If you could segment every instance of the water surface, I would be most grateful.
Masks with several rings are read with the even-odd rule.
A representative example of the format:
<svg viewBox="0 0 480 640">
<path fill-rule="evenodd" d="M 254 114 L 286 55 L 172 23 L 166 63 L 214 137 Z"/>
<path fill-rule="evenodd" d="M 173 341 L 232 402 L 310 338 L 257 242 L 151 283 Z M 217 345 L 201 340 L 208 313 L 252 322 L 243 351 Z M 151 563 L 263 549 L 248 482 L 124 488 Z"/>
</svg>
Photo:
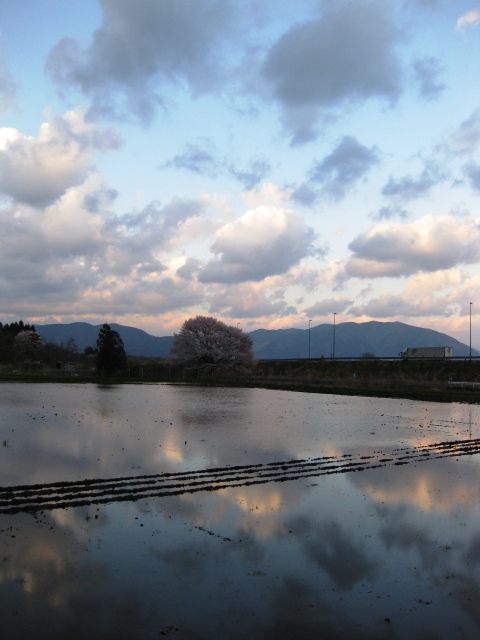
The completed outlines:
<svg viewBox="0 0 480 640">
<path fill-rule="evenodd" d="M 476 454 L 480 412 L 479 406 L 321 395 L 254 389 L 228 389 L 159 385 L 118 386 L 1 384 L 0 389 L 0 486 L 14 488 L 36 485 L 37 499 L 70 486 L 64 495 L 80 494 L 85 505 L 55 507 L 55 496 L 31 511 L 5 497 L 0 510 L 0 611 L 5 637 L 26 638 L 319 638 L 478 638 L 480 630 L 480 459 Z M 83 480 L 107 482 L 93 499 L 80 484 Z M 134 501 L 131 487 L 140 487 Z M 135 484 L 136 477 L 151 484 Z"/>
</svg>

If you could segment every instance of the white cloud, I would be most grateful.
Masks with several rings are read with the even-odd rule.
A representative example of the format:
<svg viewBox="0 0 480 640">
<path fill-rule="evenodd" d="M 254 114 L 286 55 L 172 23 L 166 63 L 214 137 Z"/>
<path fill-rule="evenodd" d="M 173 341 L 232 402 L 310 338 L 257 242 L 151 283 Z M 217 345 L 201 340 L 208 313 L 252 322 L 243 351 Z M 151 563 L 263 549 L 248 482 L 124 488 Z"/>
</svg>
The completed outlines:
<svg viewBox="0 0 480 640">
<path fill-rule="evenodd" d="M 210 298 L 209 304 L 211 313 L 223 315 L 232 318 L 246 319 L 255 318 L 282 317 L 297 313 L 296 309 L 288 304 L 282 296 L 275 295 L 260 283 L 241 283 L 218 288 Z"/>
<path fill-rule="evenodd" d="M 203 282 L 217 282 L 230 283 L 246 281 L 259 281 L 269 276 L 284 273 L 304 258 L 317 252 L 314 246 L 315 236 L 313 229 L 307 226 L 302 218 L 297 217 L 292 211 L 273 207 L 261 206 L 249 211 L 236 221 L 227 224 L 218 230 L 212 250 L 217 257 L 206 264 L 199 274 L 199 280 Z"/>
<path fill-rule="evenodd" d="M 155 201 L 139 212 L 117 216 L 107 210 L 116 192 L 103 184 L 101 176 L 91 172 L 82 185 L 71 188 L 43 211 L 25 205 L 13 204 L 0 210 L 0 224 L 3 241 L 0 245 L 0 296 L 5 304 L 19 313 L 29 305 L 34 306 L 38 314 L 58 313 L 121 314 L 131 313 L 132 309 L 153 310 L 172 309 L 191 305 L 201 297 L 201 288 L 195 280 L 188 281 L 169 272 L 167 257 L 172 245 L 183 233 L 185 223 L 203 214 L 204 200 L 185 200 L 175 199 L 163 206 Z"/>
<path fill-rule="evenodd" d="M 480 222 L 471 217 L 459 220 L 449 215 L 435 217 L 428 215 L 409 224 L 387 222 L 377 224 L 368 231 L 354 239 L 349 246 L 354 254 L 345 265 L 345 274 L 351 277 L 366 278 L 407 276 L 421 271 L 430 272 L 454 267 L 461 264 L 472 264 L 480 261 Z"/>
<path fill-rule="evenodd" d="M 254 208 L 259 205 L 272 205 L 276 206 L 285 204 L 289 199 L 292 194 L 292 188 L 282 188 L 276 184 L 268 182 L 263 182 L 262 184 L 254 188 L 243 193 L 242 197 L 249 207 Z"/>
<path fill-rule="evenodd" d="M 476 9 L 469 12 L 465 14 L 458 19 L 456 24 L 456 28 L 458 31 L 462 31 L 471 26 L 477 26 L 480 22 L 480 9 Z"/>
<path fill-rule="evenodd" d="M 67 192 L 68 188 L 81 184 L 85 180 L 89 170 L 92 157 L 95 152 L 119 147 L 119 139 L 112 132 L 99 130 L 84 121 L 82 110 L 69 111 L 63 116 L 57 116 L 42 124 L 37 138 L 26 135 L 12 128 L 0 128 L 0 192 L 10 197 L 17 202 L 40 208 L 50 205 Z"/>
<path fill-rule="evenodd" d="M 433 273 L 421 273 L 410 279 L 402 291 L 396 294 L 388 293 L 383 294 L 362 305 L 355 306 L 350 309 L 351 313 L 360 316 L 385 319 L 398 317 L 407 318 L 426 318 L 430 317 L 445 318 L 458 317 L 468 312 L 469 306 L 467 301 L 471 299 L 478 287 L 479 277 L 472 277 L 464 270 L 455 268 Z"/>
</svg>

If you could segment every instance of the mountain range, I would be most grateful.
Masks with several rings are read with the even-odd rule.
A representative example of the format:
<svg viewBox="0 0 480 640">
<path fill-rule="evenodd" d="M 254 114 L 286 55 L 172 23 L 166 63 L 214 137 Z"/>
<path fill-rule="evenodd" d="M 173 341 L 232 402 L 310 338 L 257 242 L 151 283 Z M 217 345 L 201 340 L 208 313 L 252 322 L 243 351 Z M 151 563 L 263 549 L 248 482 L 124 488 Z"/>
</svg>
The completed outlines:
<svg viewBox="0 0 480 640">
<path fill-rule="evenodd" d="M 421 347 L 446 346 L 453 347 L 453 356 L 469 357 L 470 347 L 443 333 L 398 322 L 383 322 L 371 321 L 363 323 L 346 322 L 335 325 L 335 357 L 360 357 L 367 352 L 378 357 L 395 357 L 407 347 Z M 247 334 L 253 339 L 255 358 L 260 359 L 306 358 L 332 357 L 334 347 L 334 329 L 332 324 L 322 324 L 306 329 L 284 329 L 274 330 L 258 329 Z M 173 341 L 173 336 L 155 337 L 142 330 L 110 322 L 110 327 L 119 333 L 124 343 L 127 355 L 161 358 L 170 357 L 169 351 Z M 77 322 L 66 324 L 56 324 L 36 325 L 36 330 L 45 340 L 59 344 L 73 338 L 79 350 L 83 351 L 86 347 L 94 347 L 101 325 L 93 325 L 83 322 Z M 480 356 L 480 352 L 472 348 L 472 356 Z"/>
</svg>

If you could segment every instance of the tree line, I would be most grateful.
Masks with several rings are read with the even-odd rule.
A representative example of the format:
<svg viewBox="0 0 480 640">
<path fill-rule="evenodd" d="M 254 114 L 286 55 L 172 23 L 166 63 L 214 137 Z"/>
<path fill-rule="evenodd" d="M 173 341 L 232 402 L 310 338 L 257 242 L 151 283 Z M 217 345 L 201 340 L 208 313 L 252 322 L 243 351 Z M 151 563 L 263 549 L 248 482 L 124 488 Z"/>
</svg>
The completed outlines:
<svg viewBox="0 0 480 640">
<path fill-rule="evenodd" d="M 183 363 L 187 372 L 199 376 L 211 376 L 227 371 L 234 371 L 239 374 L 249 371 L 254 366 L 253 343 L 250 337 L 237 327 L 230 326 L 212 317 L 198 316 L 184 322 L 178 334 L 174 334 L 173 344 L 170 350 L 172 354 Z M 97 369 L 99 373 L 109 375 L 121 371 L 126 367 L 127 361 L 123 342 L 119 334 L 105 323 L 100 330 L 96 345 L 97 349 Z"/>
<path fill-rule="evenodd" d="M 99 333 L 95 348 L 89 346 L 81 354 L 73 337 L 58 344 L 52 341 L 46 342 L 38 332 L 33 324 L 26 323 L 21 320 L 20 321 L 4 324 L 0 322 L 0 362 L 8 364 L 16 363 L 20 365 L 26 363 L 47 363 L 54 367 L 58 363 L 64 363 L 70 361 L 84 360 L 89 357 L 95 359 L 95 367 L 100 375 L 110 375 L 114 373 L 123 371 L 126 367 L 126 355 L 123 343 L 117 332 L 112 330 L 108 324 L 104 324 Z"/>
<path fill-rule="evenodd" d="M 226 324 L 212 317 L 198 316 L 184 322 L 179 332 L 175 334 L 171 352 L 175 359 L 183 364 L 185 372 L 198 376 L 211 376 L 227 371 L 242 373 L 251 369 L 254 363 L 252 339 L 240 329 Z M 10 324 L 0 324 L 0 362 L 8 363 L 19 362 L 46 361 L 50 363 L 67 360 L 76 360 L 80 357 L 95 359 L 95 369 L 100 376 L 109 376 L 125 373 L 128 366 L 127 357 L 123 341 L 118 332 L 112 329 L 108 323 L 104 323 L 100 329 L 95 347 L 87 347 L 81 355 L 73 338 L 59 344 L 52 342 L 45 342 L 34 326 L 21 320 Z"/>
</svg>

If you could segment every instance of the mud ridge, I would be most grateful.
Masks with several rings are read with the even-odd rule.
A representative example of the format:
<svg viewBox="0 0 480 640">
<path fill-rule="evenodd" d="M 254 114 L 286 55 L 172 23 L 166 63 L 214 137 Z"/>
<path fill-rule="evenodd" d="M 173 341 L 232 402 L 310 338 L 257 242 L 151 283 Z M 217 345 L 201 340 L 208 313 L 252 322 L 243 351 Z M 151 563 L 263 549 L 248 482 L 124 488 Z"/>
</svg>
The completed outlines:
<svg viewBox="0 0 480 640">
<path fill-rule="evenodd" d="M 257 485 L 266 483 L 292 481 L 297 479 L 342 473 L 358 472 L 385 466 L 402 465 L 447 457 L 456 457 L 480 453 L 480 439 L 443 442 L 412 448 L 399 448 L 387 451 L 374 451 L 369 454 L 345 454 L 341 456 L 327 456 L 298 460 L 291 460 L 261 464 L 241 465 L 191 471 L 164 473 L 149 475 L 91 479 L 40 484 L 0 487 L 0 514 L 31 512 L 124 501 L 133 501 L 146 498 L 175 496 L 202 491 L 216 491 L 232 487 Z"/>
</svg>

